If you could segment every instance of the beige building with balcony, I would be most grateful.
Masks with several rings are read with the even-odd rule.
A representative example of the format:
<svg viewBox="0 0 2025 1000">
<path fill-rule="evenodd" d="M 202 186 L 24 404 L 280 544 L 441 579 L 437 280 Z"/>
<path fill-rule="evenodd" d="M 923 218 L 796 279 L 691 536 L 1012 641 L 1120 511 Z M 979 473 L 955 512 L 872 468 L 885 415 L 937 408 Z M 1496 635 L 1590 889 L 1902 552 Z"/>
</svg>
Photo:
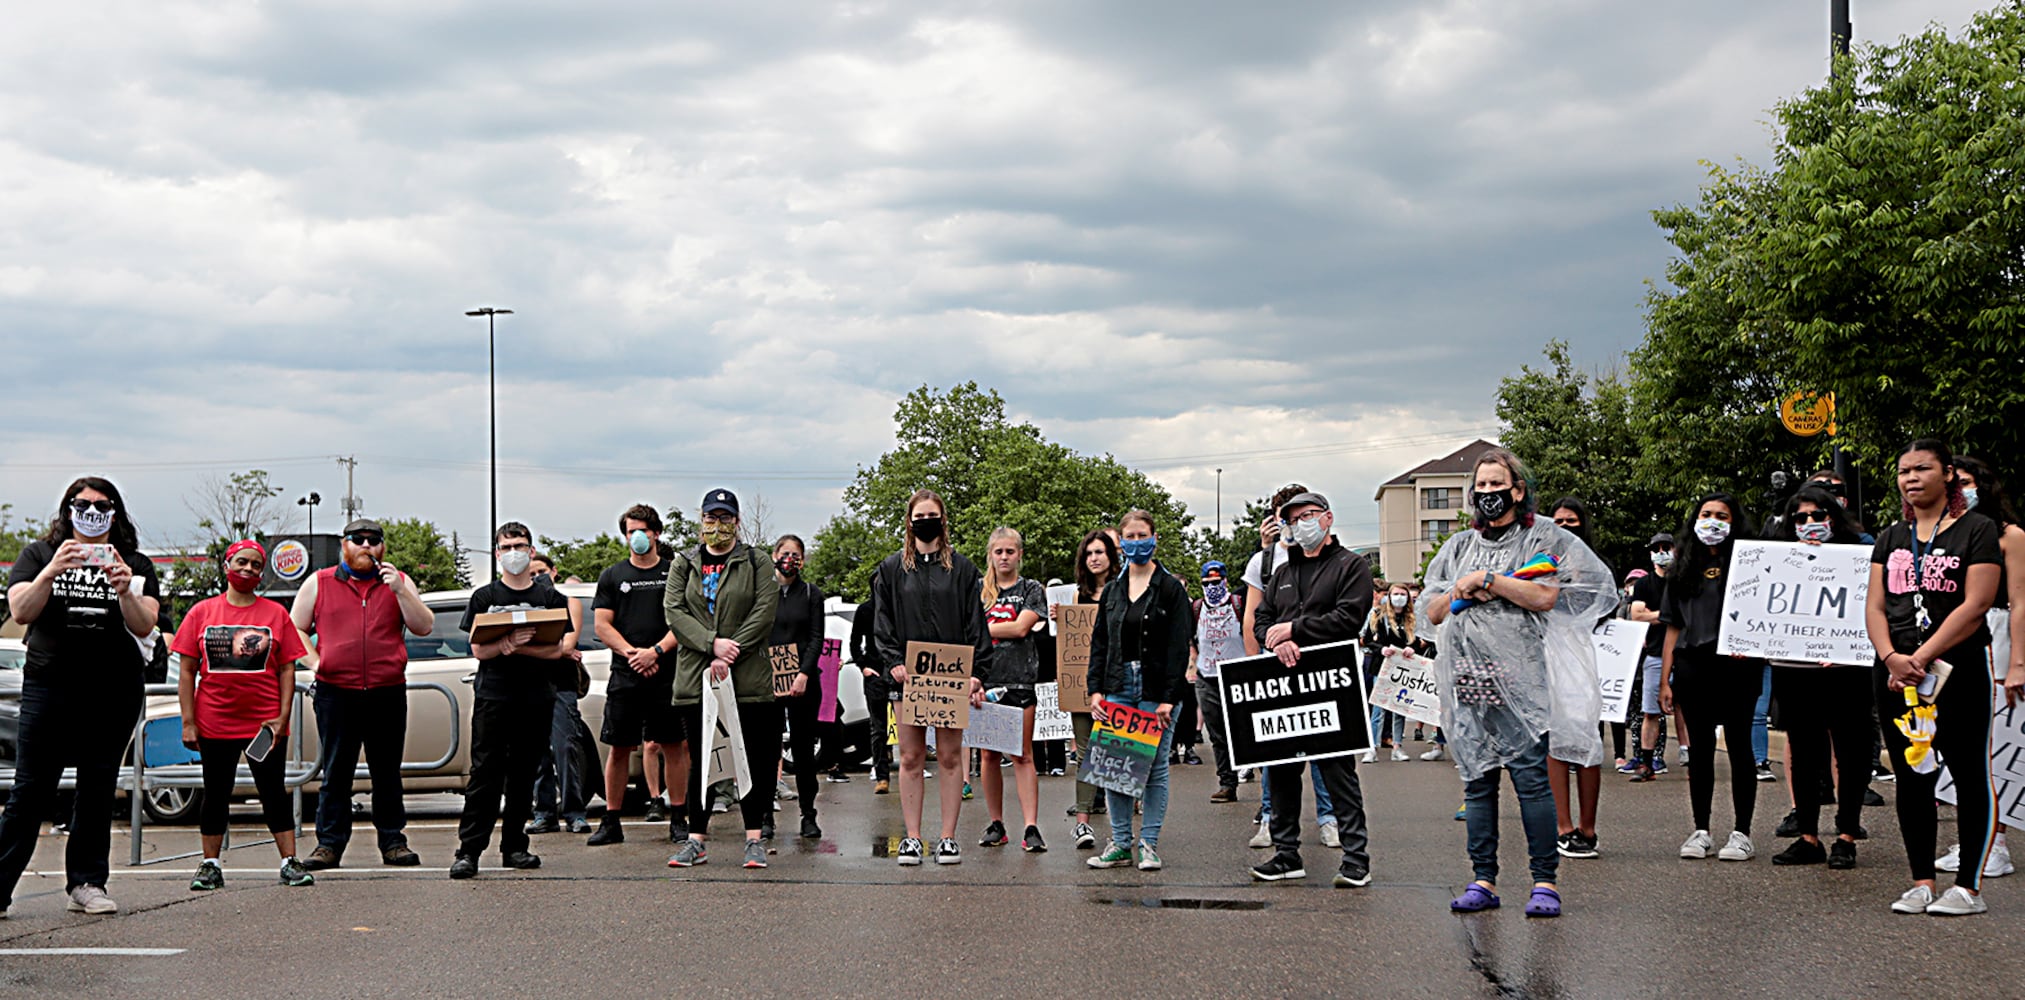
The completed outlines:
<svg viewBox="0 0 2025 1000">
<path fill-rule="evenodd" d="M 1439 539 L 1457 529 L 1458 517 L 1463 511 L 1475 459 L 1496 444 L 1478 439 L 1448 455 L 1424 463 L 1382 484 L 1374 498 L 1379 505 L 1379 573 L 1386 581 L 1411 581 L 1417 579 L 1423 559 L 1434 550 Z"/>
</svg>

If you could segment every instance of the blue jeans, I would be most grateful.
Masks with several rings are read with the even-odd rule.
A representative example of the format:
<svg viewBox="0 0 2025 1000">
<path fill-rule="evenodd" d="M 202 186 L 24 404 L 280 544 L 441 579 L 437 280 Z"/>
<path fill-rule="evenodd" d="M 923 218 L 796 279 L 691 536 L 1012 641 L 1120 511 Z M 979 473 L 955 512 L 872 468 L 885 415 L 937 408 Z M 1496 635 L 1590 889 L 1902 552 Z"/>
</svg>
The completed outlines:
<svg viewBox="0 0 2025 1000">
<path fill-rule="evenodd" d="M 1754 763 L 1762 764 L 1769 760 L 1769 710 L 1772 696 L 1771 675 L 1769 664 L 1763 668 L 1760 693 L 1755 704 L 1751 741 L 1754 755 Z"/>
<path fill-rule="evenodd" d="M 1319 761 L 1310 764 L 1311 777 L 1316 799 L 1316 822 L 1319 824 L 1334 821 L 1333 801 L 1322 775 Z M 1269 821 L 1273 812 L 1270 781 L 1260 780 L 1261 804 L 1257 819 L 1261 822 Z"/>
<path fill-rule="evenodd" d="M 1169 794 L 1169 756 L 1172 746 L 1174 725 L 1169 725 L 1162 733 L 1142 801 L 1113 790 L 1105 790 L 1113 844 L 1128 849 L 1134 839 L 1132 826 L 1135 800 L 1143 805 L 1139 840 L 1150 846 L 1156 846 L 1163 825 Z M 1116 693 L 1105 692 L 1106 698 L 1150 712 L 1158 708 L 1160 702 L 1143 700 L 1141 672 L 1137 664 L 1127 664 L 1125 687 Z"/>
<path fill-rule="evenodd" d="M 1403 745 L 1406 741 L 1406 717 L 1375 706 L 1371 709 L 1370 727 L 1372 746 L 1375 750 L 1387 737 L 1388 731 L 1393 734 L 1395 745 Z"/>
<path fill-rule="evenodd" d="M 1505 766 L 1511 773 L 1527 841 L 1531 878 L 1535 882 L 1555 883 L 1558 866 L 1556 808 L 1547 772 L 1548 742 L 1544 734 L 1536 745 Z M 1495 884 L 1498 874 L 1498 824 L 1500 771 L 1494 767 L 1475 780 L 1465 782 L 1465 818 L 1468 852 L 1476 879 Z"/>
<path fill-rule="evenodd" d="M 537 820 L 556 817 L 559 801 L 562 819 L 567 822 L 586 820 L 587 790 L 579 787 L 577 777 L 568 765 L 568 748 L 579 718 L 577 692 L 573 686 L 557 692 L 552 714 L 549 750 L 543 756 L 537 778 L 535 793 L 535 816 Z"/>
<path fill-rule="evenodd" d="M 372 784 L 371 813 L 381 851 L 406 844 L 402 773 L 409 696 L 403 684 L 360 690 L 342 689 L 320 683 L 314 687 L 313 705 L 322 746 L 323 783 L 320 790 L 316 826 L 318 844 L 342 857 L 352 835 L 351 795 L 362 750 Z"/>
</svg>

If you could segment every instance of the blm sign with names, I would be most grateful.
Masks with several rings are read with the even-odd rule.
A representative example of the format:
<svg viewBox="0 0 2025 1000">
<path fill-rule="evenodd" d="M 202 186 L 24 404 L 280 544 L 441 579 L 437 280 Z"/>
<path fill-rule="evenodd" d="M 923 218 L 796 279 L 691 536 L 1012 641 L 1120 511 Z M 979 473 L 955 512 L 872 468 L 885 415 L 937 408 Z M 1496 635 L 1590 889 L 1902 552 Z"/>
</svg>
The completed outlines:
<svg viewBox="0 0 2025 1000">
<path fill-rule="evenodd" d="M 1300 662 L 1290 669 L 1270 654 L 1221 662 L 1217 679 L 1222 699 L 1232 766 L 1252 767 L 1328 758 L 1363 752 L 1371 747 L 1368 701 L 1361 670 L 1359 646 L 1353 641 L 1346 641 L 1302 648 Z"/>
<path fill-rule="evenodd" d="M 1866 631 L 1865 610 L 1870 568 L 1871 546 L 1842 544 L 1807 545 L 1795 542 L 1737 541 L 1732 552 L 1717 648 L 1722 653 L 1818 664 L 1872 665 L 1876 654 Z"/>
</svg>

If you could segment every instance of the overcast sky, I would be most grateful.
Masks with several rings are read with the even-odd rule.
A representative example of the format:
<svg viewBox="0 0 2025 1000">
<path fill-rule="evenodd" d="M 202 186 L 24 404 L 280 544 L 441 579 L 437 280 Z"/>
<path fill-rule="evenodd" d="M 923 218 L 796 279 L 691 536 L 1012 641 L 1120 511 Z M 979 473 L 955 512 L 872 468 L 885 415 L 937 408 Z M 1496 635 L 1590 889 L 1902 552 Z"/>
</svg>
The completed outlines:
<svg viewBox="0 0 2025 1000">
<path fill-rule="evenodd" d="M 635 500 L 691 508 L 715 485 L 767 498 L 776 530 L 811 532 L 836 511 L 850 473 L 890 446 L 893 404 L 912 387 L 978 380 L 1054 440 L 1135 463 L 1209 519 L 1222 467 L 1225 512 L 1293 477 L 1333 495 L 1346 542 L 1376 542 L 1376 484 L 1494 429 L 1496 381 L 1560 336 L 1587 366 L 1609 366 L 1640 340 L 1644 282 L 1662 275 L 1667 247 L 1647 212 L 1693 198 L 1706 161 L 1767 160 L 1769 107 L 1826 74 L 1827 4 L 1726 0 L 1667 5 L 1580 0 L 1244 4 L 1183 2 L 885 3 L 164 2 L 19 6 L 0 40 L 0 321 L 13 400 L 0 434 L 0 502 L 45 517 L 73 475 L 108 473 L 125 488 L 145 543 L 162 548 L 197 536 L 186 499 L 204 478 L 260 466 L 294 497 L 320 491 L 319 528 L 338 525 L 339 454 L 358 456 L 357 491 L 375 516 L 423 516 L 484 542 L 486 511 L 486 336 L 473 306 L 514 308 L 499 324 L 501 512 L 550 535 L 592 535 Z M 1855 0 L 1858 40 L 1889 40 L 1934 20 L 1956 31 L 1981 4 L 1962 0 Z"/>
</svg>

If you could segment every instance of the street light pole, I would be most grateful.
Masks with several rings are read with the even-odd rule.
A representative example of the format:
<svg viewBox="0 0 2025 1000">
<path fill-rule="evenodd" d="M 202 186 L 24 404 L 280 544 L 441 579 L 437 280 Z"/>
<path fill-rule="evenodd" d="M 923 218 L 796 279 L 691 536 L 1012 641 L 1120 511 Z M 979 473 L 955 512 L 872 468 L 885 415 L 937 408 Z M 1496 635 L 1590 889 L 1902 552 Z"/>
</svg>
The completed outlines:
<svg viewBox="0 0 2025 1000">
<path fill-rule="evenodd" d="M 306 496 L 298 499 L 298 504 L 306 507 L 308 514 L 308 523 L 307 534 L 314 536 L 314 507 L 322 502 L 319 493 L 312 491 Z"/>
<path fill-rule="evenodd" d="M 1215 535 L 1220 538 L 1222 522 L 1221 515 L 1221 482 L 1222 468 L 1215 469 L 1216 477 L 1216 520 Z"/>
<path fill-rule="evenodd" d="M 495 532 L 499 523 L 498 516 L 496 393 L 496 353 L 495 320 L 497 315 L 511 315 L 513 310 L 493 307 L 484 307 L 465 312 L 470 317 L 485 316 L 488 326 L 488 399 L 490 446 L 490 525 Z M 491 578 L 497 578 L 498 572 L 497 544 L 488 544 L 491 555 Z"/>
<path fill-rule="evenodd" d="M 1830 0 L 1831 81 L 1841 79 L 1844 59 L 1849 54 L 1853 31 L 1849 0 Z M 1863 500 L 1860 482 L 1853 481 L 1848 461 L 1838 440 L 1832 444 L 1831 466 L 1845 485 L 1845 490 L 1852 495 L 1848 498 L 1860 512 L 1863 508 Z"/>
</svg>

